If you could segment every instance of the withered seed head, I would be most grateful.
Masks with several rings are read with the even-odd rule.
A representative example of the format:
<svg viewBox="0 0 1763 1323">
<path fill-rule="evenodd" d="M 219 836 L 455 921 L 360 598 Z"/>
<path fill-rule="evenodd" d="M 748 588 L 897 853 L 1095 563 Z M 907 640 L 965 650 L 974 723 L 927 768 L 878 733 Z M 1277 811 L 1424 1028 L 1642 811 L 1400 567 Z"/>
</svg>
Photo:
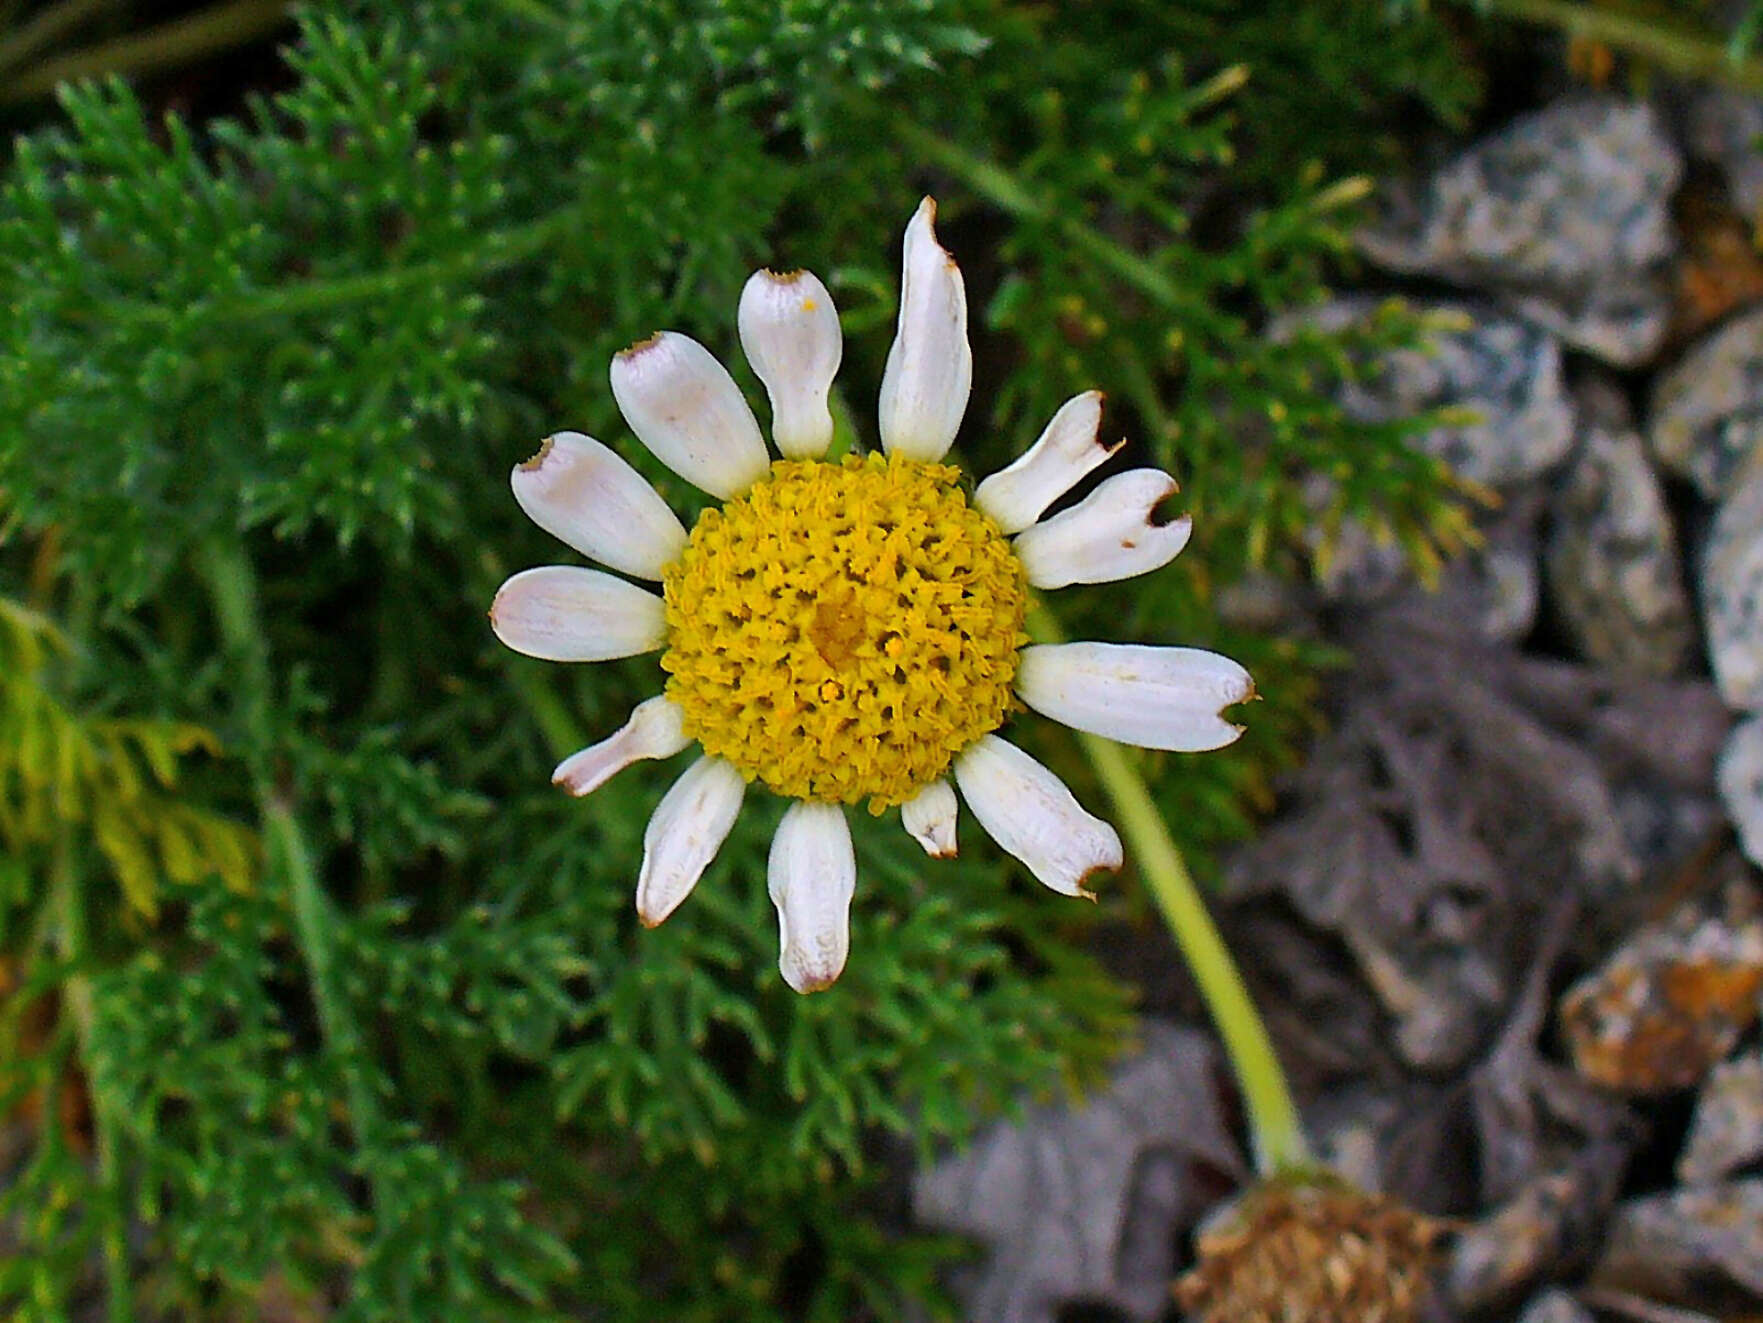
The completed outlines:
<svg viewBox="0 0 1763 1323">
<path fill-rule="evenodd" d="M 1412 1323 L 1426 1297 L 1430 1272 L 1443 1225 L 1383 1196 L 1369 1194 L 1342 1183 L 1272 1183 L 1251 1190 L 1198 1238 L 1199 1264 L 1176 1284 L 1176 1296 L 1183 1308 L 1203 1323 Z"/>
</svg>

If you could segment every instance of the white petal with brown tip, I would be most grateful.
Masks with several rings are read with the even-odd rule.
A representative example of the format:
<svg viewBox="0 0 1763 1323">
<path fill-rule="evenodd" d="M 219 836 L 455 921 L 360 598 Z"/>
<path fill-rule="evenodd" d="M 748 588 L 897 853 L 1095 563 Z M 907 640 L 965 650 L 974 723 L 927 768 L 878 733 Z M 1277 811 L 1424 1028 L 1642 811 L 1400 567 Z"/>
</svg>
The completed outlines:
<svg viewBox="0 0 1763 1323">
<path fill-rule="evenodd" d="M 1059 409 L 1034 445 L 1009 466 L 982 481 L 974 493 L 974 504 L 992 518 L 1007 536 L 1032 526 L 1049 505 L 1120 448 L 1103 445 L 1098 437 L 1103 399 L 1101 392 L 1089 391 L 1074 397 Z"/>
<path fill-rule="evenodd" d="M 934 235 L 935 202 L 926 197 L 906 229 L 903 255 L 901 301 L 895 338 L 886 363 L 878 407 L 879 435 L 886 453 L 932 463 L 942 459 L 952 444 L 963 417 L 971 388 L 972 358 L 967 332 L 967 312 L 964 283 L 954 259 L 942 247 Z"/>
<path fill-rule="evenodd" d="M 779 967 L 785 981 L 800 994 L 830 987 L 843 970 L 849 950 L 849 907 L 855 890 L 856 868 L 853 845 L 842 807 L 834 804 L 797 801 L 786 811 L 773 838 L 768 861 L 768 893 L 778 912 L 780 943 Z"/>
<path fill-rule="evenodd" d="M 683 713 L 671 700 L 659 695 L 637 705 L 624 726 L 607 738 L 572 755 L 559 764 L 553 774 L 552 781 L 576 797 L 586 796 L 636 760 L 668 758 L 692 742 L 683 730 Z"/>
<path fill-rule="evenodd" d="M 1104 583 L 1132 577 L 1160 568 L 1180 553 L 1191 535 L 1191 520 L 1185 516 L 1163 525 L 1153 522 L 1154 507 L 1178 489 L 1173 477 L 1154 469 L 1137 469 L 1108 478 L 1079 504 L 1021 532 L 1013 542 L 1032 586 L 1046 591 L 1076 583 Z"/>
<path fill-rule="evenodd" d="M 955 779 L 974 816 L 999 845 L 1022 862 L 1041 883 L 1063 894 L 1089 897 L 1083 882 L 1098 869 L 1118 870 L 1124 858 L 1120 841 L 1112 826 L 1084 810 L 1057 776 L 1024 752 L 996 736 L 984 736 L 954 760 Z"/>
<path fill-rule="evenodd" d="M 728 835 L 738 815 L 746 784 L 733 765 L 718 757 L 703 756 L 682 774 L 656 807 L 645 830 L 644 853 L 636 892 L 636 905 L 641 922 L 652 927 L 664 921 L 690 893 Z"/>
<path fill-rule="evenodd" d="M 842 338 L 836 308 L 824 284 L 807 270 L 782 274 L 763 269 L 751 276 L 741 295 L 737 319 L 742 346 L 753 369 L 765 386 L 772 405 L 772 438 L 785 458 L 817 458 L 824 454 L 833 437 L 834 423 L 828 407 L 828 394 L 842 359 Z"/>
<path fill-rule="evenodd" d="M 683 526 L 648 482 L 622 458 L 597 440 L 576 432 L 560 432 L 547 439 L 534 457 L 514 467 L 510 482 L 518 504 L 537 525 L 591 559 L 616 570 L 647 579 L 660 579 L 665 566 L 680 555 L 688 540 Z"/>
<path fill-rule="evenodd" d="M 954 858 L 957 854 L 957 825 L 958 805 L 955 791 L 946 779 L 940 778 L 927 785 L 917 796 L 901 805 L 902 825 L 932 858 Z"/>
<path fill-rule="evenodd" d="M 708 493 L 726 499 L 737 495 L 768 470 L 769 458 L 757 424 L 734 379 L 706 348 L 686 335 L 664 330 L 614 356 L 610 371 L 612 391 L 625 419 L 640 441 L 674 472 Z"/>
<path fill-rule="evenodd" d="M 1237 739 L 1242 729 L 1218 715 L 1223 707 L 1246 700 L 1254 691 L 1248 671 L 1229 658 L 1201 649 L 1080 642 L 1028 647 L 1022 652 L 1016 682 L 1017 692 L 1032 709 L 1069 726 L 1140 747 L 1194 752 L 1221 748 Z"/>
<path fill-rule="evenodd" d="M 600 661 L 641 654 L 661 647 L 667 638 L 663 599 L 618 577 L 592 569 L 570 566 L 546 566 L 519 572 L 502 584 L 490 608 L 490 623 L 498 638 L 509 647 L 528 656 L 555 661 Z"/>
</svg>

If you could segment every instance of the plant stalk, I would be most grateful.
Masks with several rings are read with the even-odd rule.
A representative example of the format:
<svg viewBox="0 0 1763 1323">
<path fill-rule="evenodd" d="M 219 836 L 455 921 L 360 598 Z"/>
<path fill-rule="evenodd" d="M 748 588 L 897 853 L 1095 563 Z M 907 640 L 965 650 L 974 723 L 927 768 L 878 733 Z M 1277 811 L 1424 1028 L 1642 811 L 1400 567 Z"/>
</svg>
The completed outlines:
<svg viewBox="0 0 1763 1323">
<path fill-rule="evenodd" d="M 1078 741 L 1113 804 L 1123 837 L 1175 942 L 1187 962 L 1218 1031 L 1244 1099 L 1256 1172 L 1265 1179 L 1314 1167 L 1296 1107 L 1270 1037 L 1236 965 L 1135 762 L 1122 745 L 1086 732 L 1076 732 Z M 1064 636 L 1056 617 L 1043 601 L 1032 606 L 1028 628 L 1037 641 L 1060 642 Z"/>
</svg>

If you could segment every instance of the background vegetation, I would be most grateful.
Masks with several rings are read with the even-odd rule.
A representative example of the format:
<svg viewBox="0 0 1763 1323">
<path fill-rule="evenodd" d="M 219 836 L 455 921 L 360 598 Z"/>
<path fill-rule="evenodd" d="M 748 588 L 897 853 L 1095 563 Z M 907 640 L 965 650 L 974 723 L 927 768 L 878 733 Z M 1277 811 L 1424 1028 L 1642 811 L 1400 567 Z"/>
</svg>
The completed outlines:
<svg viewBox="0 0 1763 1323">
<path fill-rule="evenodd" d="M 1060 904 L 971 832 L 957 864 L 927 864 L 891 819 L 859 822 L 853 964 L 833 993 L 802 1000 L 780 982 L 762 859 L 780 806 L 758 796 L 689 905 L 657 932 L 639 930 L 630 900 L 644 822 L 672 769 L 634 770 L 582 804 L 549 787 L 552 762 L 613 728 L 658 683 L 654 658 L 589 669 L 529 663 L 495 644 L 482 613 L 504 575 L 557 554 L 508 496 L 506 471 L 552 429 L 590 430 L 640 464 L 679 508 L 695 499 L 628 440 L 605 382 L 610 354 L 659 326 L 692 332 L 736 365 L 735 296 L 756 265 L 811 266 L 830 282 L 847 327 L 840 421 L 866 443 L 896 300 L 898 234 L 921 192 L 933 191 L 974 300 L 979 378 L 960 448 L 978 473 L 1005 464 L 1067 395 L 1100 385 L 1139 457 L 1176 471 L 1198 523 L 1194 547 L 1144 588 L 1065 592 L 1057 603 L 1074 635 L 1218 646 L 1249 663 L 1269 700 L 1229 755 L 1154 762 L 1159 801 L 1195 861 L 1247 829 L 1267 778 L 1306 729 L 1314 654 L 1218 623 L 1216 593 L 1251 570 L 1297 575 L 1301 530 L 1354 514 L 1431 560 L 1464 526 L 1438 468 L 1402 445 L 1405 426 L 1350 423 L 1328 393 L 1364 346 L 1311 334 L 1264 339 L 1268 319 L 1316 300 L 1343 254 L 1360 172 L 1389 163 L 1396 128 L 1461 123 L 1476 103 L 1460 30 L 1348 0 L 1019 5 L 998 0 L 432 0 L 305 6 L 243 103 L 188 115 L 158 82 L 94 81 L 19 107 L 0 185 L 0 1107 L 8 1114 L 0 1302 L 17 1319 L 67 1319 L 102 1297 L 112 1318 L 520 1319 L 897 1319 L 904 1296 L 940 1311 L 934 1269 L 962 1247 L 903 1229 L 899 1164 L 964 1136 L 1014 1097 L 1090 1079 L 1130 1033 L 1130 995 L 1089 949 L 1096 922 L 1144 914 L 1130 871 L 1096 909 Z M 1023 738 L 1096 802 L 1073 744 L 1033 723 Z"/>
</svg>

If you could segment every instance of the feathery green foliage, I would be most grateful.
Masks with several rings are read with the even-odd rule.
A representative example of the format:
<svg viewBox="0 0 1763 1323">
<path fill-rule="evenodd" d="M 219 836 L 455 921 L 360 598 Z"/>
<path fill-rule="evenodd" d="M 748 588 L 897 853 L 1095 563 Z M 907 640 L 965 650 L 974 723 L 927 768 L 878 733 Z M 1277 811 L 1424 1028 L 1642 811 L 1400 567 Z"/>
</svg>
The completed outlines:
<svg viewBox="0 0 1763 1323">
<path fill-rule="evenodd" d="M 1250 664 L 1269 700 L 1232 754 L 1154 760 L 1155 786 L 1184 845 L 1201 853 L 1248 831 L 1252 804 L 1306 725 L 1311 656 L 1216 624 L 1214 593 L 1253 565 L 1295 575 L 1308 478 L 1329 478 L 1342 512 L 1385 524 L 1423 557 L 1462 528 L 1438 470 L 1404 446 L 1405 427 L 1355 424 L 1330 399 L 1357 346 L 1314 335 L 1263 336 L 1271 319 L 1319 299 L 1396 97 L 1454 117 L 1471 95 L 1431 21 L 1412 20 L 1379 49 L 1347 0 L 1288 7 L 1215 1 L 1045 9 L 968 0 L 503 0 L 309 6 L 288 38 L 285 87 L 234 118 L 187 122 L 116 80 L 73 88 L 10 150 L 0 187 L 0 839 L 6 997 L 0 1095 L 29 1143 L 1 1207 L 24 1254 L 0 1268 L 0 1305 L 21 1319 L 64 1319 L 98 1278 L 113 1317 L 252 1318 L 274 1296 L 349 1320 L 889 1318 L 936 1295 L 936 1267 L 959 1247 L 905 1231 L 878 1193 L 903 1158 L 961 1140 L 1017 1097 L 1092 1080 L 1129 1033 L 1128 994 L 1084 949 L 1096 913 L 1043 893 L 972 832 L 957 862 L 927 862 L 891 819 L 855 821 L 861 875 L 850 968 L 833 992 L 802 1000 L 781 985 L 763 863 L 777 805 L 758 793 L 688 906 L 657 931 L 640 931 L 629 901 L 646 817 L 674 768 L 636 768 L 580 804 L 548 786 L 550 764 L 613 727 L 660 682 L 653 658 L 575 669 L 526 661 L 496 646 L 481 613 L 507 573 L 557 556 L 510 500 L 504 475 L 549 430 L 575 426 L 607 438 L 687 512 L 698 499 L 624 438 L 604 376 L 612 352 L 662 325 L 692 332 L 733 363 L 735 295 L 755 265 L 811 265 L 830 281 L 848 332 L 840 403 L 863 441 L 887 345 L 900 228 L 922 190 L 934 190 L 975 298 L 980 380 L 961 449 L 979 473 L 1006 463 L 1076 390 L 1111 390 L 1110 427 L 1182 478 L 1199 530 L 1192 552 L 1132 594 L 1066 593 L 1058 609 L 1097 638 L 1221 645 Z M 1094 787 L 1066 737 L 1027 722 L 1021 736 L 1093 803 Z M 1130 876 L 1100 908 L 1135 913 Z"/>
</svg>

